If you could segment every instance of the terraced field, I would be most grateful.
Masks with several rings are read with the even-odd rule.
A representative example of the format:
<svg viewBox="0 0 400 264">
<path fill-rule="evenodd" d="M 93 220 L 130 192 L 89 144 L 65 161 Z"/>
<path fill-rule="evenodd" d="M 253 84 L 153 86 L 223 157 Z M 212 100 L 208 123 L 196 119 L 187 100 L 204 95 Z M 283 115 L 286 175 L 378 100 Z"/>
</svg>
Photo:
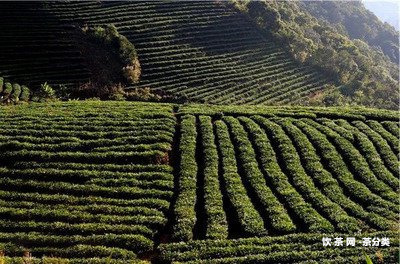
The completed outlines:
<svg viewBox="0 0 400 264">
<path fill-rule="evenodd" d="M 376 255 L 377 249 L 360 246 L 363 237 L 389 237 L 397 245 L 399 202 L 399 158 L 398 117 L 397 113 L 362 110 L 342 110 L 326 108 L 300 108 L 224 107 L 199 105 L 180 108 L 181 124 L 181 137 L 180 146 L 181 160 L 176 203 L 174 207 L 175 224 L 172 229 L 172 240 L 185 242 L 160 245 L 161 259 L 175 263 L 364 263 L 363 250 L 370 252 L 377 263 L 397 263 L 399 250 L 385 247 Z M 355 248 L 337 247 L 324 247 L 321 242 L 323 237 L 344 237 L 357 234 L 358 243 Z"/>
<path fill-rule="evenodd" d="M 72 25 L 61 24 L 59 20 L 45 12 L 40 8 L 41 4 L 38 2 L 24 2 L 4 2 L 0 3 L 1 14 L 0 19 L 0 30 L 2 37 L 0 40 L 0 75 L 11 81 L 31 86 L 37 86 L 44 82 L 48 82 L 55 86 L 59 84 L 74 85 L 85 82 L 89 79 L 89 72 L 85 67 L 83 59 L 70 35 L 72 31 Z"/>
<path fill-rule="evenodd" d="M 131 3 L 123 2 L 61 2 L 47 3 L 41 7 L 36 3 L 21 3 L 16 6 L 2 3 L 1 8 L 8 11 L 0 19 L 1 29 L 8 37 L 0 42 L 1 65 L 0 72 L 7 77 L 14 78 L 23 83 L 37 81 L 55 83 L 77 84 L 86 80 L 90 77 L 79 54 L 68 36 L 72 30 L 72 25 L 103 25 L 112 23 L 136 46 L 142 68 L 142 78 L 140 86 L 186 96 L 193 100 L 202 101 L 219 104 L 278 104 L 295 103 L 315 92 L 322 90 L 329 81 L 326 77 L 313 68 L 297 65 L 284 51 L 280 45 L 261 33 L 241 12 L 233 8 L 228 2 L 208 1 L 136 1 Z M 27 33 L 24 25 L 30 25 Z M 32 71 L 33 65 L 36 70 Z"/>
<path fill-rule="evenodd" d="M 369 254 L 375 263 L 398 263 L 399 171 L 398 112 L 384 110 L 286 107 L 187 105 L 86 101 L 65 103 L 33 104 L 1 108 L 0 163 L 0 248 L 7 256 L 6 260 L 21 261 L 26 250 L 38 259 L 44 255 L 64 258 L 62 263 L 134 263 L 142 260 L 154 263 L 364 263 L 363 251 Z M 352 236 L 358 240 L 355 246 L 323 246 L 321 239 Z M 382 239 L 380 245 L 362 246 L 361 241 L 366 237 Z M 382 242 L 389 238 L 389 245 Z"/>
<path fill-rule="evenodd" d="M 1 118 L 0 153 L 0 247 L 9 256 L 21 257 L 26 247 L 35 256 L 39 257 L 43 255 L 69 258 L 81 264 L 80 258 L 100 258 L 135 259 L 137 254 L 142 254 L 153 249 L 156 234 L 165 226 L 174 186 L 172 168 L 168 162 L 168 156 L 174 136 L 175 122 L 171 106 L 151 104 L 127 104 L 91 102 L 73 103 L 38 104 L 33 107 L 26 106 L 16 107 L 2 107 L 0 114 Z"/>
</svg>

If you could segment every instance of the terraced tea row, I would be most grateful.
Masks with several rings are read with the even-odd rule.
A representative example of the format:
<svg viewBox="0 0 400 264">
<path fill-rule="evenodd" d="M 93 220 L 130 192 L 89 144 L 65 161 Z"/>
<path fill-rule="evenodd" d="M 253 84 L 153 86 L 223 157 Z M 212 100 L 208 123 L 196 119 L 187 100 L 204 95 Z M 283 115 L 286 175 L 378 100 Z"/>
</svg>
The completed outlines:
<svg viewBox="0 0 400 264">
<path fill-rule="evenodd" d="M 60 84 L 70 86 L 86 82 L 89 77 L 89 72 L 86 68 L 83 58 L 76 45 L 72 36 L 73 26 L 63 24 L 56 18 L 43 11 L 41 2 L 1 2 L 0 7 L 2 14 L 0 17 L 0 29 L 2 36 L 0 43 L 0 74 L 12 82 L 16 81 L 30 86 L 31 87 L 36 87 L 43 83 L 47 82 L 56 87 Z"/>
<path fill-rule="evenodd" d="M 182 139 L 180 144 L 181 162 L 181 171 L 179 175 L 177 201 L 175 205 L 175 224 L 173 230 L 173 238 L 178 241 L 187 241 L 195 239 L 222 239 L 240 237 L 272 235 L 290 233 L 329 233 L 336 232 L 349 233 L 368 232 L 372 230 L 397 230 L 398 200 L 399 183 L 398 174 L 399 159 L 397 148 L 400 139 L 384 128 L 399 125 L 395 122 L 371 120 L 360 115 L 365 120 L 353 120 L 358 115 L 348 115 L 344 112 L 336 112 L 337 116 L 333 119 L 312 117 L 319 112 L 308 111 L 309 117 L 305 118 L 303 113 L 292 112 L 292 117 L 273 117 L 274 111 L 265 111 L 265 115 L 233 116 L 220 114 L 212 115 L 204 115 L 189 106 L 182 110 Z M 205 110 L 205 114 L 213 111 Z M 185 111 L 193 114 L 183 114 Z"/>
<path fill-rule="evenodd" d="M 329 80 L 315 69 L 296 64 L 284 50 L 271 39 L 263 34 L 239 11 L 228 2 L 198 1 L 165 1 L 139 2 L 134 3 L 120 2 L 109 3 L 105 2 L 59 2 L 47 3 L 43 6 L 31 3 L 21 3 L 16 6 L 8 4 L 1 4 L 3 10 L 9 11 L 1 19 L 2 25 L 0 29 L 8 36 L 7 41 L 0 41 L 0 47 L 2 64 L 0 71 L 8 77 L 31 83 L 48 81 L 52 83 L 78 84 L 88 79 L 89 74 L 76 44 L 71 36 L 74 29 L 72 25 L 89 26 L 112 24 L 135 45 L 142 68 L 142 79 L 139 86 L 185 96 L 194 100 L 222 104 L 234 103 L 239 104 L 281 104 L 304 98 L 313 93 L 324 89 Z M 28 33 L 23 25 L 29 25 Z M 32 9 L 38 14 L 32 16 Z"/>
<path fill-rule="evenodd" d="M 3 107 L 1 112 L 0 159 L 0 247 L 7 256 L 20 257 L 26 249 L 36 257 L 44 255 L 68 258 L 84 258 L 75 262 L 90 263 L 86 258 L 105 258 L 102 263 L 107 263 L 106 258 L 124 259 L 134 259 L 139 255 L 152 250 L 156 235 L 165 226 L 174 186 L 172 168 L 169 164 L 168 159 L 175 131 L 175 119 L 170 105 L 150 104 L 105 103 L 88 101 L 83 103 L 77 102 L 27 106 Z"/>
<path fill-rule="evenodd" d="M 7 261 L 21 262 L 24 251 L 29 251 L 38 263 L 46 263 L 42 256 L 60 257 L 67 263 L 138 263 L 142 260 L 157 263 L 331 263 L 364 263 L 363 250 L 378 263 L 396 263 L 398 252 L 399 179 L 398 174 L 399 161 L 398 112 L 368 109 L 286 107 L 183 105 L 117 102 L 84 101 L 42 104 L 34 103 L 0 108 L 0 250 L 5 253 Z M 353 247 L 323 246 L 322 237 L 356 237 L 358 243 Z M 364 237 L 379 238 L 386 242 L 379 246 L 364 246 L 360 244 Z"/>
<path fill-rule="evenodd" d="M 371 257 L 374 263 L 397 263 L 398 257 L 398 250 L 395 245 L 399 244 L 397 233 L 393 232 L 379 232 L 369 234 L 372 246 L 372 239 L 379 242 L 379 246 L 369 247 L 362 246 L 363 236 L 358 235 L 354 237 L 356 242 L 354 246 L 346 246 L 346 239 L 342 240 L 343 245 L 334 246 L 332 241 L 331 246 L 323 246 L 321 241 L 324 237 L 329 238 L 333 241 L 337 238 L 346 238 L 345 234 L 334 234 L 326 235 L 318 233 L 316 234 L 297 234 L 272 237 L 252 238 L 248 238 L 224 240 L 209 240 L 193 241 L 186 243 L 161 244 L 160 249 L 160 260 L 166 263 L 186 263 L 190 264 L 201 263 L 295 263 L 309 264 L 332 263 L 338 264 L 345 263 L 365 263 L 365 257 L 363 252 Z M 383 239 L 389 240 L 392 244 L 381 246 Z"/>
</svg>

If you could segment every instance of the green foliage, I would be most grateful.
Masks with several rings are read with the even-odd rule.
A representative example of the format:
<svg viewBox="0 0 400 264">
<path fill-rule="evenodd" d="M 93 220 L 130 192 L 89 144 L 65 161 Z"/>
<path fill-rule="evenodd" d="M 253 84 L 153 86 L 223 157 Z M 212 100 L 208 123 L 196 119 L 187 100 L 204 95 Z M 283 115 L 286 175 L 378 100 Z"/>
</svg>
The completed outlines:
<svg viewBox="0 0 400 264">
<path fill-rule="evenodd" d="M 257 157 L 260 152 L 256 152 L 251 143 L 246 132 L 239 122 L 239 121 L 231 117 L 224 117 L 224 120 L 228 125 L 232 134 L 233 142 L 235 146 L 238 146 L 238 153 L 239 159 L 245 171 L 245 175 L 256 195 L 262 205 L 264 217 L 266 217 L 270 219 L 272 227 L 280 232 L 286 233 L 295 230 L 295 226 L 290 219 L 284 207 L 280 202 L 280 201 L 274 194 L 263 173 L 258 164 Z M 279 187 L 282 191 L 284 189 Z M 277 186 L 273 186 L 275 189 Z"/>
<path fill-rule="evenodd" d="M 365 255 L 366 264 L 373 264 L 373 263 L 370 257 L 364 252 L 363 253 L 364 257 Z"/>
<path fill-rule="evenodd" d="M 380 232 L 367 234 L 368 236 L 375 237 L 390 237 L 394 244 L 390 247 L 378 248 L 372 247 L 366 248 L 359 245 L 353 248 L 343 247 L 322 247 L 322 237 L 346 237 L 346 235 L 334 233 L 329 235 L 320 233 L 298 234 L 294 234 L 283 236 L 271 236 L 256 238 L 227 239 L 194 241 L 187 243 L 175 243 L 161 244 L 160 249 L 161 255 L 159 259 L 166 262 L 179 263 L 278 263 L 284 262 L 289 263 L 338 263 L 343 264 L 351 262 L 354 263 L 364 263 L 366 257 L 362 253 L 363 249 L 370 258 L 378 260 L 375 254 L 378 249 L 381 253 L 383 263 L 396 263 L 398 256 L 397 252 L 398 236 L 396 232 Z M 364 235 L 357 234 L 355 239 L 360 240 Z"/>
<path fill-rule="evenodd" d="M 108 46 L 115 49 L 115 53 L 117 53 L 121 61 L 124 66 L 121 70 L 124 76 L 129 83 L 138 83 L 141 73 L 141 69 L 136 50 L 133 44 L 124 36 L 118 33 L 117 28 L 113 24 L 109 24 L 104 27 L 85 28 L 84 32 L 98 41 L 104 45 Z"/>
<path fill-rule="evenodd" d="M 398 199 L 398 195 L 385 184 L 376 178 L 376 177 L 369 167 L 369 165 L 366 161 L 364 156 L 360 153 L 358 149 L 354 147 L 349 140 L 341 136 L 336 132 L 326 126 L 321 125 L 311 120 L 306 120 L 309 124 L 323 132 L 327 137 L 331 139 L 338 150 L 348 162 L 350 168 L 358 178 L 363 179 L 366 185 L 369 189 L 378 194 L 382 197 L 395 204 Z M 390 208 L 392 203 L 387 203 Z"/>
<path fill-rule="evenodd" d="M 260 151 L 262 157 L 264 157 L 263 164 L 275 187 L 288 205 L 293 211 L 304 222 L 308 232 L 332 232 L 334 228 L 331 223 L 314 210 L 310 203 L 307 203 L 303 198 L 296 190 L 295 186 L 300 189 L 305 197 L 315 195 L 317 191 L 314 188 L 315 193 L 310 193 L 313 189 L 312 185 L 309 180 L 306 184 L 307 179 L 301 166 L 298 166 L 298 162 L 296 162 L 296 155 L 294 149 L 285 138 L 280 138 L 284 136 L 283 131 L 279 129 L 279 126 L 275 125 L 268 120 L 259 117 L 255 117 L 255 120 L 260 123 L 267 133 L 271 135 L 271 141 L 276 143 L 281 150 L 285 152 L 289 152 L 291 148 L 293 153 L 284 153 L 282 158 L 285 162 L 295 164 L 286 164 L 287 173 L 293 177 L 293 183 L 291 184 L 287 176 L 275 165 L 279 163 L 274 159 L 275 154 L 273 148 L 269 144 L 267 137 L 263 141 L 267 143 Z M 267 160 L 267 156 L 272 157 L 271 160 Z M 304 184 L 308 186 L 300 186 Z"/>
<path fill-rule="evenodd" d="M 325 169 L 322 163 L 322 161 L 312 143 L 300 129 L 293 125 L 292 120 L 278 121 L 292 139 L 294 144 L 298 150 L 298 152 L 303 161 L 304 168 L 317 185 L 320 186 L 321 191 L 332 201 L 339 205 L 349 213 L 349 215 L 354 215 L 366 222 L 382 229 L 386 229 L 390 227 L 390 223 L 384 218 L 376 214 L 365 211 L 361 206 L 345 195 L 338 181 L 334 177 L 329 170 Z M 341 210 L 337 208 L 332 211 L 338 215 L 334 216 L 344 220 L 336 224 L 339 230 L 347 231 L 351 230 L 355 231 L 360 228 L 357 222 L 355 226 L 354 220 Z M 325 198 L 320 199 L 324 200 Z"/>
<path fill-rule="evenodd" d="M 219 154 L 221 158 L 223 185 L 226 190 L 228 198 L 230 201 L 237 217 L 241 228 L 245 234 L 254 235 L 258 235 L 265 234 L 266 231 L 263 225 L 263 220 L 262 218 L 252 203 L 245 186 L 241 181 L 241 177 L 238 172 L 237 164 L 234 147 L 230 139 L 229 131 L 227 125 L 219 120 L 215 122 L 216 130 L 216 137 L 218 144 Z"/>
<path fill-rule="evenodd" d="M 313 142 L 315 142 L 321 154 L 321 157 L 327 165 L 330 170 L 345 187 L 349 191 L 359 199 L 367 203 L 371 203 L 384 208 L 397 210 L 393 204 L 383 199 L 370 191 L 364 183 L 357 181 L 349 170 L 345 162 L 334 145 L 330 144 L 326 136 L 313 127 L 316 122 L 308 122 L 308 124 L 303 121 L 296 121 L 295 123 L 304 133 L 308 135 Z M 355 164 L 355 159 L 351 158 Z M 341 146 L 340 143 L 335 146 Z M 338 136 L 336 140 L 340 140 Z M 370 185 L 367 181 L 366 184 Z M 359 166 L 356 163 L 355 166 Z"/>
<path fill-rule="evenodd" d="M 35 91 L 34 95 L 32 97 L 32 101 L 37 102 L 42 102 L 51 101 L 56 99 L 56 94 L 53 88 L 46 82 L 43 84 L 41 84 L 39 89 Z"/>
<path fill-rule="evenodd" d="M 13 89 L 12 84 L 8 82 L 7 81 L 4 85 L 3 96 L 4 98 L 8 98 L 10 95 Z"/>
<path fill-rule="evenodd" d="M 135 88 L 127 90 L 124 93 L 127 100 L 134 101 L 159 101 L 163 98 L 162 97 L 156 94 L 152 93 L 149 87 L 144 87 L 146 88 Z"/>
<path fill-rule="evenodd" d="M 4 78 L 2 77 L 0 77 L 0 95 L 2 93 L 4 88 L 3 89 L 4 82 Z"/>
<path fill-rule="evenodd" d="M 374 145 L 364 133 L 360 133 L 356 128 L 350 125 L 346 120 L 340 120 L 336 123 L 331 121 L 327 121 L 323 122 L 323 124 L 335 130 L 344 137 L 347 137 L 343 134 L 351 132 L 349 133 L 353 136 L 349 140 L 359 149 L 361 154 L 363 155 L 370 166 L 373 172 L 379 179 L 383 181 L 394 190 L 398 188 L 400 183 L 398 179 L 387 169 L 382 159 L 381 158 L 377 159 L 376 157 L 380 157 L 380 153 L 376 150 Z"/>
<path fill-rule="evenodd" d="M 398 67 L 385 56 L 361 40 L 351 40 L 346 36 L 327 23 L 318 20 L 300 7 L 299 2 L 287 1 L 234 1 L 236 5 L 247 14 L 265 32 L 286 45 L 287 49 L 294 58 L 301 63 L 311 64 L 323 70 L 335 79 L 340 88 L 340 93 L 331 94 L 329 90 L 321 102 L 331 105 L 343 105 L 352 104 L 397 109 L 399 96 L 398 85 Z"/>
<path fill-rule="evenodd" d="M 154 237 L 167 223 L 166 215 L 169 209 L 174 187 L 174 178 L 166 153 L 171 149 L 175 128 L 175 121 L 171 105 L 109 103 L 93 101 L 84 102 L 49 102 L 45 104 L 37 104 L 33 103 L 28 106 L 4 107 L 0 113 L 0 127 L 4 128 L 5 133 L 0 135 L 0 155 L 9 156 L 0 169 L 3 176 L 0 180 L 0 247 L 8 258 L 17 261 L 19 256 L 26 250 L 39 260 L 43 255 L 67 258 L 70 263 L 136 263 L 137 254 L 153 251 Z"/>
<path fill-rule="evenodd" d="M 25 102 L 29 101 L 29 97 L 30 91 L 28 87 L 24 86 L 25 85 L 21 86 L 20 85 L 16 83 L 12 84 L 8 82 L 4 82 L 4 78 L 0 76 L 0 102 L 4 103 L 5 104 L 16 104 L 21 101 L 25 101 Z M 4 90 L 3 88 L 4 85 Z"/>
<path fill-rule="evenodd" d="M 302 1 L 300 7 L 306 9 L 309 13 L 318 18 L 327 21 L 339 29 L 341 33 L 348 35 L 352 39 L 360 39 L 366 42 L 371 46 L 377 46 L 381 49 L 383 53 L 391 59 L 391 61 L 398 64 L 399 58 L 399 33 L 392 27 L 389 24 L 381 22 L 375 15 L 364 7 L 362 3 L 356 1 L 339 3 L 332 1 L 321 2 L 311 1 Z"/>
<path fill-rule="evenodd" d="M 15 83 L 14 85 L 13 83 L 13 90 L 11 96 L 11 101 L 15 102 L 16 104 L 19 100 L 19 96 L 20 98 L 21 92 L 22 92 L 21 87 L 20 85 Z"/>
<path fill-rule="evenodd" d="M 19 98 L 22 101 L 26 102 L 30 100 L 30 95 L 31 93 L 28 87 L 24 85 L 22 85 L 21 88 L 22 89 L 21 94 Z"/>
<path fill-rule="evenodd" d="M 174 209 L 174 218 L 173 236 L 175 240 L 182 241 L 192 240 L 193 236 L 193 230 L 196 220 L 195 204 L 196 202 L 196 193 L 197 171 L 198 169 L 196 161 L 196 140 L 197 136 L 196 125 L 196 118 L 193 116 L 185 116 L 182 118 L 180 131 L 181 135 L 181 139 L 179 144 L 180 162 L 178 189 L 178 194 Z"/>
<path fill-rule="evenodd" d="M 207 215 L 207 224 L 205 237 L 209 239 L 222 239 L 228 237 L 228 226 L 225 213 L 223 207 L 223 198 L 220 189 L 220 185 L 218 176 L 218 154 L 215 141 L 211 117 L 207 116 L 199 116 L 200 126 L 200 131 L 203 153 L 203 159 L 204 163 L 202 165 L 204 169 L 203 171 L 204 175 L 204 189 L 205 211 Z"/>
<path fill-rule="evenodd" d="M 365 261 L 360 248 L 375 262 L 396 263 L 398 248 L 398 157 L 398 112 L 360 108 L 283 107 L 178 105 L 154 103 L 104 102 L 91 100 L 10 106 L 3 106 L 0 112 L 0 241 L 0 250 L 5 253 L 7 260 L 18 262 L 25 251 L 35 256 L 30 261 L 41 263 L 41 256 L 55 256 L 71 263 L 128 263 L 151 255 L 162 263 L 344 263 Z M 390 247 L 379 247 L 323 247 L 322 237 L 346 237 L 351 234 L 359 240 L 363 237 L 390 237 Z M 180 243 L 163 244 L 164 234 Z M 160 240 L 161 244 L 154 249 L 155 242 Z M 167 220 L 172 208 L 173 218 Z M 178 149 L 172 149 L 175 139 Z"/>
</svg>

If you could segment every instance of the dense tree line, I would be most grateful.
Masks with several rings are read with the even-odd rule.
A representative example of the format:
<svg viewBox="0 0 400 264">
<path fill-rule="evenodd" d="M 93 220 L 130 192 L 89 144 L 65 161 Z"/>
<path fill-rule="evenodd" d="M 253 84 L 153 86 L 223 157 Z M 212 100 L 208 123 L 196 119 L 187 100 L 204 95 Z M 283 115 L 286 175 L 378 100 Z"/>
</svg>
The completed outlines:
<svg viewBox="0 0 400 264">
<path fill-rule="evenodd" d="M 398 66 L 379 50 L 371 46 L 362 39 L 352 39 L 333 25 L 325 21 L 319 20 L 304 9 L 298 1 L 239 1 L 234 1 L 236 7 L 245 12 L 260 28 L 266 34 L 273 37 L 286 46 L 289 53 L 299 62 L 313 65 L 321 69 L 335 81 L 336 89 L 332 90 L 328 89 L 329 93 L 319 94 L 310 99 L 310 102 L 327 105 L 345 105 L 354 104 L 385 108 L 397 108 L 399 95 L 398 88 Z"/>
<path fill-rule="evenodd" d="M 390 58 L 392 62 L 399 64 L 399 32 L 389 24 L 381 22 L 374 14 L 365 8 L 361 1 L 338 2 L 332 1 L 301 1 L 300 6 L 319 19 L 325 20 L 332 24 L 343 34 L 345 34 L 352 39 L 360 39 L 366 42 L 370 45 L 382 50 L 382 52 Z"/>
</svg>

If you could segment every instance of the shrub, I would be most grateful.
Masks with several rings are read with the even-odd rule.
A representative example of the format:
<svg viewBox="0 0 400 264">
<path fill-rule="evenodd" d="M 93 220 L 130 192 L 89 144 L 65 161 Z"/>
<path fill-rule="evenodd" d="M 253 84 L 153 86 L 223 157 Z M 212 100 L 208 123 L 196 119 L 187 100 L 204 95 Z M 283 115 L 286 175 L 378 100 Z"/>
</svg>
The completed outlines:
<svg viewBox="0 0 400 264">
<path fill-rule="evenodd" d="M 117 50 L 118 55 L 122 64 L 124 65 L 121 70 L 124 77 L 130 83 L 138 83 L 141 73 L 141 68 L 134 45 L 124 36 L 118 33 L 117 28 L 112 24 L 102 27 L 88 28 L 84 28 L 83 31 L 90 36 L 104 45 L 111 47 Z"/>
<path fill-rule="evenodd" d="M 19 100 L 19 99 L 21 92 L 21 87 L 20 85 L 15 83 L 14 85 L 13 83 L 13 90 L 11 96 L 11 101 L 16 102 L 20 101 Z"/>
<path fill-rule="evenodd" d="M 43 84 L 41 84 L 40 88 L 36 91 L 32 99 L 34 101 L 39 102 L 43 102 L 56 99 L 54 89 L 46 82 Z"/>
<path fill-rule="evenodd" d="M 0 77 L 0 94 L 3 92 L 4 78 L 2 77 Z"/>
<path fill-rule="evenodd" d="M 30 97 L 30 91 L 28 87 L 23 85 L 24 86 L 21 86 L 22 91 L 21 92 L 20 98 L 18 98 L 22 101 L 26 101 L 25 102 L 29 101 Z"/>
<path fill-rule="evenodd" d="M 7 82 L 6 81 L 3 92 L 4 96 L 4 98 L 8 98 L 9 97 L 11 93 L 13 88 L 11 83 Z"/>
<path fill-rule="evenodd" d="M 152 93 L 149 87 L 144 87 L 146 88 L 135 88 L 131 90 L 125 91 L 125 95 L 128 100 L 137 101 L 160 101 L 162 97 L 156 94 Z"/>
</svg>

